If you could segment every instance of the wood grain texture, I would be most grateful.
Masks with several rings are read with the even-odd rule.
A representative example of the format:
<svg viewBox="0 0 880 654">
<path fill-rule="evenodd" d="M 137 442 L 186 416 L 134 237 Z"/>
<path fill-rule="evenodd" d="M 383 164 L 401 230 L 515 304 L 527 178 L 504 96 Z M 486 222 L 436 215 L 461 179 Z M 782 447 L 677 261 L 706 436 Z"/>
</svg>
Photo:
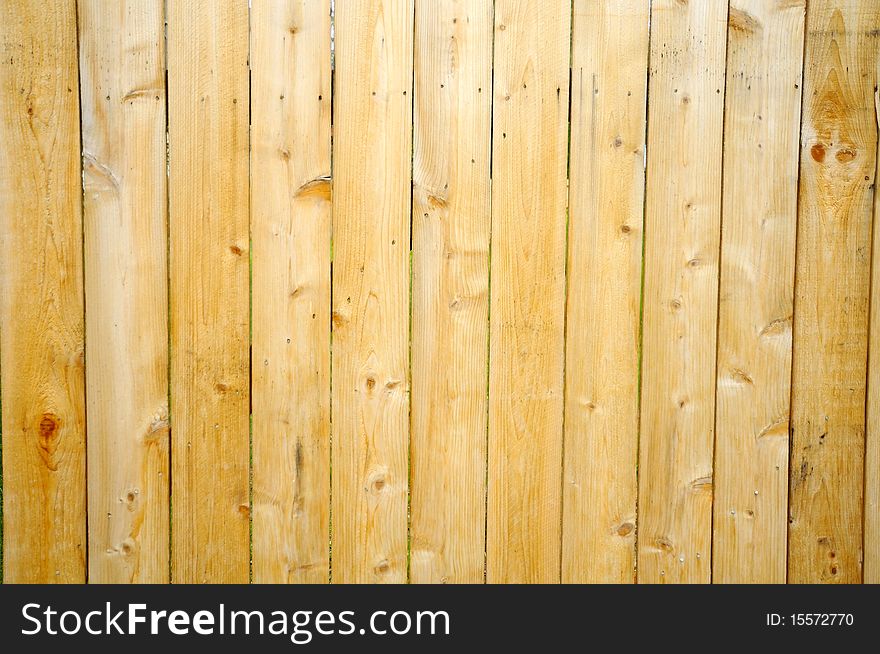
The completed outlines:
<svg viewBox="0 0 880 654">
<path fill-rule="evenodd" d="M 79 9 L 80 76 L 82 105 L 84 258 L 85 266 L 88 451 L 89 535 L 89 581 L 96 583 L 167 583 L 169 576 L 169 459 L 166 222 L 166 178 L 164 16 L 162 1 L 108 3 L 101 0 L 80 0 Z"/>
<path fill-rule="evenodd" d="M 412 583 L 480 583 L 484 580 L 488 324 L 488 261 L 490 218 L 490 151 L 492 44 L 492 3 L 485 0 L 467 0 L 463 2 L 421 3 L 416 4 L 413 229 L 412 353 L 411 576 Z"/>
<path fill-rule="evenodd" d="M 190 0 L 168 0 L 168 48 L 170 191 L 170 269 L 172 440 L 172 579 L 176 582 L 245 583 L 249 577 L 249 267 L 248 160 L 248 1 L 234 0 L 207 4 Z"/>
<path fill-rule="evenodd" d="M 568 1 L 500 0 L 495 3 L 492 227 L 487 550 L 487 580 L 491 583 L 556 583 L 560 577 L 560 551 L 563 397 L 566 208 L 571 5 Z"/>
<path fill-rule="evenodd" d="M 594 2 L 579 0 L 574 3 L 572 38 L 571 142 L 565 407 L 565 459 L 563 492 L 562 581 L 569 583 L 630 583 L 634 580 L 637 488 L 639 346 L 648 40 L 648 4 L 640 0 Z"/>
<path fill-rule="evenodd" d="M 0 257 L 0 364 L 2 392 L 4 582 L 9 583 L 83 583 L 86 578 L 86 521 L 83 279 L 76 6 L 73 0 L 48 4 L 21 2 L 0 2 Z"/>
<path fill-rule="evenodd" d="M 782 583 L 786 582 L 788 453 L 794 272 L 803 41 L 805 2 L 779 3 L 774 0 L 734 0 L 729 8 L 720 294 L 719 299 L 713 557 L 713 581 L 720 583 Z"/>
<path fill-rule="evenodd" d="M 720 228 L 721 166 L 727 3 L 655 0 L 652 4 L 646 209 L 639 497 L 638 580 L 649 583 L 706 583 L 710 579 L 717 297 Z"/>
<path fill-rule="evenodd" d="M 804 75 L 794 326 L 789 547 L 788 579 L 793 583 L 854 583 L 862 580 L 862 524 L 871 231 L 877 148 L 877 124 L 874 104 L 880 24 L 880 4 L 855 0 L 816 0 L 808 3 Z"/>
<path fill-rule="evenodd" d="M 253 252 L 253 494 L 253 553 L 254 581 L 261 583 L 327 583 L 329 579 L 330 423 L 330 266 L 331 244 L 330 171 L 330 0 L 288 0 L 253 4 L 251 16 L 251 139 L 251 204 Z"/>
<path fill-rule="evenodd" d="M 865 468 L 863 581 L 867 584 L 880 584 L 880 231 L 876 224 L 880 211 L 880 195 L 876 191 L 873 195 L 872 269 L 869 325 L 869 349 L 867 391 Z M 880 128 L 880 91 L 874 89 L 875 117 Z M 876 156 L 880 164 L 880 148 Z"/>
<path fill-rule="evenodd" d="M 332 482 L 332 580 L 337 583 L 371 582 L 392 583 L 407 581 L 407 516 L 409 421 L 409 245 L 410 241 L 413 0 L 351 0 L 335 6 L 335 112 L 341 119 L 334 123 L 333 281 Z"/>
</svg>

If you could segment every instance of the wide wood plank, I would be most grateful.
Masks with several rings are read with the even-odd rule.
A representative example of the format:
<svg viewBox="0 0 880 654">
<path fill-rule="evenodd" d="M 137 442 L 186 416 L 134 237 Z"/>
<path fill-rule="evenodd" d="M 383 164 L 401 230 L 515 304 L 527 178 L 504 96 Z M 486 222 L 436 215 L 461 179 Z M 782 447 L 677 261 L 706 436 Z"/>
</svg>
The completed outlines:
<svg viewBox="0 0 880 654">
<path fill-rule="evenodd" d="M 491 583 L 557 582 L 560 578 L 565 269 L 569 69 L 571 4 L 560 0 L 500 0 L 495 3 L 493 160 L 488 483 L 487 580 Z"/>
<path fill-rule="evenodd" d="M 83 583 L 86 578 L 86 523 L 84 351 L 80 137 L 77 61 L 76 2 L 70 0 L 49 4 L 22 2 L 0 2 L 0 259 L 0 384 L 2 388 L 4 581 L 8 583 Z"/>
<path fill-rule="evenodd" d="M 162 0 L 109 3 L 99 0 L 82 0 L 79 4 L 80 73 L 82 92 L 83 192 L 85 265 L 89 515 L 89 581 L 100 583 L 167 583 L 169 576 L 169 444 L 167 347 L 166 184 L 164 16 Z"/>
<path fill-rule="evenodd" d="M 248 178 L 248 4 L 246 0 L 203 3 L 192 0 L 168 0 L 168 66 L 170 179 L 170 270 L 172 441 L 172 579 L 176 582 L 247 583 L 249 576 L 249 245 Z"/>
<path fill-rule="evenodd" d="M 795 297 L 788 578 L 793 583 L 861 582 L 866 390 L 872 213 L 877 150 L 877 124 L 874 101 L 880 27 L 880 3 L 855 0 L 812 0 L 807 9 Z"/>
<path fill-rule="evenodd" d="M 334 235 L 332 390 L 332 581 L 339 583 L 370 582 L 399 583 L 407 579 L 407 518 L 409 419 L 409 319 L 413 0 L 349 0 L 335 5 L 335 86 L 333 231 Z"/>
<path fill-rule="evenodd" d="M 484 580 L 488 325 L 488 283 L 492 30 L 492 3 L 484 0 L 416 4 L 413 230 L 412 428 L 411 579 L 413 583 L 480 583 Z"/>
<path fill-rule="evenodd" d="M 804 15 L 804 2 L 779 3 L 774 0 L 733 0 L 729 11 L 725 133 L 724 137 L 723 224 L 718 332 L 713 581 L 720 583 L 782 583 L 786 582 L 788 454 L 794 272 Z"/>
<path fill-rule="evenodd" d="M 572 40 L 571 142 L 565 407 L 565 461 L 563 495 L 562 581 L 569 583 L 625 583 L 634 581 L 637 485 L 639 348 L 648 40 L 648 4 L 642 0 L 577 0 L 574 5 Z"/>
<path fill-rule="evenodd" d="M 251 139 L 251 212 L 253 248 L 253 459 L 253 580 L 259 583 L 325 583 L 329 580 L 330 422 L 330 266 L 331 244 L 330 176 L 330 0 L 287 0 L 254 3 L 251 15 Z"/>
<path fill-rule="evenodd" d="M 727 2 L 680 2 L 676 0 L 656 0 L 652 3 L 647 174 L 639 491 L 638 577 L 644 583 L 710 581 L 716 334 L 721 185 L 721 158 L 727 14 Z"/>
</svg>

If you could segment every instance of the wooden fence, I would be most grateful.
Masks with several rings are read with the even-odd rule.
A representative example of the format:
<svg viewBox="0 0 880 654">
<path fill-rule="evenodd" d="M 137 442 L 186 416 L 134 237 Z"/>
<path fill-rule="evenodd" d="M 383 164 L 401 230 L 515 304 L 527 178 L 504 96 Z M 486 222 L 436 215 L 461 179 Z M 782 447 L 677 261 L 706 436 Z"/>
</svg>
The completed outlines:
<svg viewBox="0 0 880 654">
<path fill-rule="evenodd" d="M 880 0 L 400 0 L 151 0 L 1 0 L 0 7 L 0 378 L 2 395 L 3 569 L 6 582 L 879 582 L 880 568 L 880 266 L 870 266 L 880 235 L 874 230 L 880 63 Z"/>
</svg>

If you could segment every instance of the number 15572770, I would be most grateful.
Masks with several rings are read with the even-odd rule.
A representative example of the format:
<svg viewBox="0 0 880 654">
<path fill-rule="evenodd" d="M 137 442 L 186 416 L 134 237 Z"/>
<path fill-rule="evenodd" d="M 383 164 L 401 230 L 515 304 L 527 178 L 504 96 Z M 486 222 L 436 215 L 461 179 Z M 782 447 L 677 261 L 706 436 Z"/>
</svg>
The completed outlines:
<svg viewBox="0 0 880 654">
<path fill-rule="evenodd" d="M 824 626 L 830 627 L 839 626 L 852 626 L 854 623 L 854 616 L 850 613 L 794 613 L 786 615 L 775 613 L 768 613 L 766 616 L 766 626 Z"/>
</svg>

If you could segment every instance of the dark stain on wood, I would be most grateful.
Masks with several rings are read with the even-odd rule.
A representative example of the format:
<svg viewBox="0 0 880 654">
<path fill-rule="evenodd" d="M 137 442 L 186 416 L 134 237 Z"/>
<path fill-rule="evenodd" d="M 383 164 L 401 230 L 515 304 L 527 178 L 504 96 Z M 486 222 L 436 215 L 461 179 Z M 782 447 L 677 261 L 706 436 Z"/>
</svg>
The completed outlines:
<svg viewBox="0 0 880 654">
<path fill-rule="evenodd" d="M 61 421 L 54 413 L 43 413 L 38 426 L 39 434 L 38 444 L 40 456 L 48 469 L 52 471 L 57 471 L 57 463 L 55 460 L 55 455 L 59 442 Z"/>
<path fill-rule="evenodd" d="M 321 176 L 308 181 L 296 190 L 294 197 L 298 199 L 312 199 L 318 201 L 328 202 L 331 198 L 331 182 L 329 177 Z"/>
<path fill-rule="evenodd" d="M 761 24 L 754 16 L 743 10 L 731 7 L 729 13 L 728 25 L 732 30 L 746 34 L 753 34 L 761 29 Z"/>
</svg>

